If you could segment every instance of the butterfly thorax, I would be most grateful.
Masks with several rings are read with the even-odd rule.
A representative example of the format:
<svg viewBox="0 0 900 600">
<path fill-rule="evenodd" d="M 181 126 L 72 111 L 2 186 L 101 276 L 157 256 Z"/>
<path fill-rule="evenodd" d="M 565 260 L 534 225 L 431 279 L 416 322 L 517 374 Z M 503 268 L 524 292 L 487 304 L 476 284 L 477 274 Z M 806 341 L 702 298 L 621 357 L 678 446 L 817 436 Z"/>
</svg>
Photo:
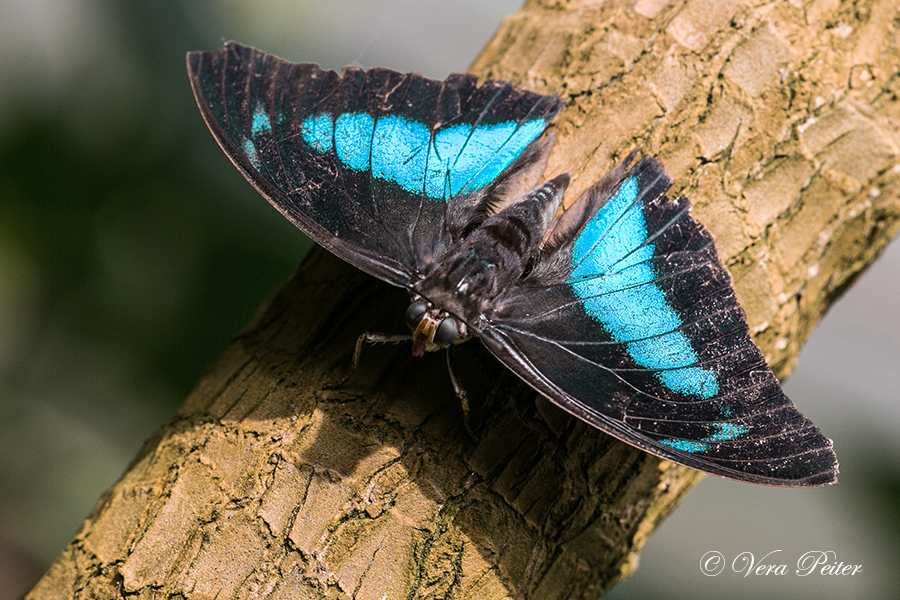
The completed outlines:
<svg viewBox="0 0 900 600">
<path fill-rule="evenodd" d="M 539 247 L 541 241 L 557 210 L 568 182 L 568 176 L 564 175 L 541 185 L 486 220 L 439 259 L 434 270 L 414 286 L 418 296 L 414 298 L 406 319 L 414 332 L 414 353 L 420 354 L 422 350 L 433 351 L 477 334 L 482 317 L 493 299 L 514 281 L 520 278 Z M 445 319 L 453 319 L 459 336 L 447 342 L 446 336 L 437 336 L 441 344 L 435 341 L 435 333 Z M 426 310 L 412 309 L 424 304 Z M 451 326 L 445 325 L 445 333 L 449 333 Z"/>
</svg>

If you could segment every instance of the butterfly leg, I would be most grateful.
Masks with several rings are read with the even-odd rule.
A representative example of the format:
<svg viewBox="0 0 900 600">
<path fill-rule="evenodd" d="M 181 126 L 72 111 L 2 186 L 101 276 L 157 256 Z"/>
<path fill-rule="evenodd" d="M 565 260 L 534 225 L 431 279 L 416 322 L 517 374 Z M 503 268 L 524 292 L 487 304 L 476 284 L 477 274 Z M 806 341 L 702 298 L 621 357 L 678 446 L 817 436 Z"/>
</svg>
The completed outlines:
<svg viewBox="0 0 900 600">
<path fill-rule="evenodd" d="M 366 341 L 371 344 L 384 343 L 397 343 L 412 339 L 411 334 L 388 334 L 369 332 L 365 332 L 359 336 L 356 343 L 350 367 L 348 371 L 344 377 L 337 381 L 324 384 L 322 389 L 334 389 L 342 386 L 354 375 L 359 363 L 363 345 Z"/>
<path fill-rule="evenodd" d="M 478 441 L 478 438 L 470 427 L 470 408 L 467 393 L 460 383 L 455 374 L 453 366 L 452 351 L 453 346 L 449 346 L 446 353 L 448 370 L 455 393 L 461 404 L 463 412 L 464 422 L 464 426 L 468 434 L 473 440 Z"/>
</svg>

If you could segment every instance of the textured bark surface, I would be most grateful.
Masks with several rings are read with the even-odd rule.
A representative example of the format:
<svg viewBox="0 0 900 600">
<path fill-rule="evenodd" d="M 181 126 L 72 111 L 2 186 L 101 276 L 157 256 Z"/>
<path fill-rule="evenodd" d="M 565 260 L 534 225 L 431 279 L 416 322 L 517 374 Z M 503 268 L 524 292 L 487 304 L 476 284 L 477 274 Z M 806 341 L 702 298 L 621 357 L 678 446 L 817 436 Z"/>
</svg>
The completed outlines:
<svg viewBox="0 0 900 600">
<path fill-rule="evenodd" d="M 594 598 L 631 572 L 647 536 L 701 476 L 623 445 L 565 415 L 519 383 L 476 344 L 463 345 L 459 371 L 473 401 L 474 442 L 467 434 L 440 355 L 414 361 L 405 345 L 367 349 L 360 372 L 341 390 L 322 391 L 322 383 L 341 375 L 359 331 L 402 331 L 406 297 L 317 249 L 217 361 L 171 421 L 148 442 L 123 477 L 107 494 L 29 598 L 83 597 L 286 598 Z M 560 92 L 569 105 L 558 120 L 558 142 L 547 173 L 572 172 L 571 199 L 635 146 L 662 158 L 680 192 L 695 200 L 695 216 L 713 232 L 759 343 L 779 376 L 789 372 L 800 346 L 827 307 L 875 257 L 900 225 L 900 2 L 816 0 L 763 3 L 732 0 L 638 0 L 634 2 L 541 0 L 508 18 L 472 68 L 477 74 L 515 80 L 541 92 Z"/>
</svg>

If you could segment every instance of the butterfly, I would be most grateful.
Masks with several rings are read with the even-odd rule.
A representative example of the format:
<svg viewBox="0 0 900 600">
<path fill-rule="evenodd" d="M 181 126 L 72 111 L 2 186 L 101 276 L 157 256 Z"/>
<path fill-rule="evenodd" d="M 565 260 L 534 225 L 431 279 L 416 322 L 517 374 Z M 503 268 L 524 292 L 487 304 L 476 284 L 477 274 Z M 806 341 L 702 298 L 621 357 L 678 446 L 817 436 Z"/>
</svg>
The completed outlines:
<svg viewBox="0 0 900 600">
<path fill-rule="evenodd" d="M 295 64 L 233 42 L 218 51 L 188 53 L 187 62 L 192 89 L 205 122 L 229 159 L 264 198 L 317 243 L 361 270 L 409 292 L 412 300 L 406 312 L 415 356 L 477 337 L 499 361 L 552 402 L 598 429 L 647 452 L 700 471 L 740 481 L 779 486 L 820 486 L 836 483 L 837 463 L 832 444 L 789 400 L 751 338 L 728 272 L 719 260 L 711 235 L 690 216 L 690 201 L 665 197 L 671 181 L 658 160 L 633 154 L 612 169 L 565 210 L 558 212 L 570 178 L 565 174 L 540 182 L 554 138 L 548 127 L 563 105 L 559 97 L 536 94 L 510 83 L 454 73 L 443 82 L 384 69 L 345 68 L 341 74 L 310 64 Z"/>
</svg>

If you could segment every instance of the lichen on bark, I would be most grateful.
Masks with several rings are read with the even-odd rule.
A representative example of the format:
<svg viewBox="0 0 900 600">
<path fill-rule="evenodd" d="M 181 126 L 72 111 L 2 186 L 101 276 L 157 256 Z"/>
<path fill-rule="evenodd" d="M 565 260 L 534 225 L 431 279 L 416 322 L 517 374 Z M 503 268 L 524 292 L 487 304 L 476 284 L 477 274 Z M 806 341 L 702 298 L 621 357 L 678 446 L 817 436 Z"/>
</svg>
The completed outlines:
<svg viewBox="0 0 900 600">
<path fill-rule="evenodd" d="M 361 371 L 341 390 L 321 390 L 345 368 L 354 339 L 363 330 L 402 331 L 406 294 L 369 278 L 320 250 L 314 252 L 209 370 L 172 420 L 148 442 L 118 483 L 104 495 L 84 526 L 28 597 L 341 598 L 594 598 L 637 567 L 637 553 L 660 520 L 682 499 L 701 475 L 630 448 L 569 417 L 529 390 L 474 343 L 462 348 L 463 381 L 473 398 L 477 442 L 468 437 L 441 358 L 415 362 L 403 346 L 367 351 Z M 514 80 L 540 92 L 561 94 L 568 105 L 557 121 L 557 143 L 547 173 L 572 172 L 570 200 L 635 147 L 661 158 L 675 181 L 674 192 L 693 198 L 696 217 L 712 231 L 757 339 L 779 376 L 789 373 L 801 345 L 828 306 L 878 254 L 900 225 L 900 32 L 897 0 L 759 2 L 732 0 L 534 0 L 506 20 L 471 68 L 478 75 Z"/>
</svg>

